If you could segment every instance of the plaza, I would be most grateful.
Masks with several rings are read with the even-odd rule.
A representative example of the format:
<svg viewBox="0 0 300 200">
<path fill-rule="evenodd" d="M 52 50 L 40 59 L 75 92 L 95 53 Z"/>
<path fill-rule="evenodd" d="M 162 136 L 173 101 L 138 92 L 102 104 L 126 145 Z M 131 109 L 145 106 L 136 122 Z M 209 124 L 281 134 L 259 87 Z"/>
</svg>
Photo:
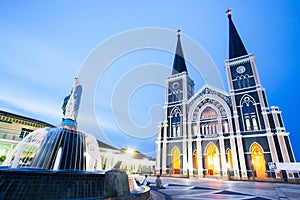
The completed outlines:
<svg viewBox="0 0 300 200">
<path fill-rule="evenodd" d="M 276 183 L 263 182 L 249 181 L 231 181 L 219 179 L 208 178 L 202 179 L 166 177 L 161 177 L 163 184 L 167 188 L 156 190 L 154 189 L 155 185 L 155 177 L 147 177 L 150 182 L 152 200 L 169 200 L 182 199 L 186 200 L 193 199 L 258 199 L 262 200 L 273 199 L 285 199 L 294 200 L 299 199 L 300 191 L 300 184 Z M 144 177 L 138 177 L 139 180 L 143 178 Z"/>
</svg>

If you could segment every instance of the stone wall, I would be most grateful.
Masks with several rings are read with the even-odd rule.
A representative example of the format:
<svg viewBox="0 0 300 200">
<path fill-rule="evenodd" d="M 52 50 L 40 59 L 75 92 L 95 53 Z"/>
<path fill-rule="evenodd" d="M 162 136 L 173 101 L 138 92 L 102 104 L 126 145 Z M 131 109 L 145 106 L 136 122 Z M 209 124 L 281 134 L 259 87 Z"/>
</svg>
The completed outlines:
<svg viewBox="0 0 300 200">
<path fill-rule="evenodd" d="M 104 198 L 104 173 L 87 173 L 84 171 L 52 171 L 48 170 L 26 169 L 20 169 L 2 168 L 0 171 L 0 199 L 8 199 L 6 198 L 15 199 L 57 199 L 80 198 L 95 198 L 100 199 Z"/>
<path fill-rule="evenodd" d="M 116 171 L 109 171 L 105 173 L 101 172 L 78 171 L 70 170 L 58 170 L 60 171 L 28 168 L 12 168 L 2 167 L 0 170 L 0 199 L 119 199 L 130 200 L 137 199 L 141 200 L 150 198 L 150 191 L 148 187 L 147 188 L 137 192 L 130 193 L 128 179 L 126 172 Z"/>
</svg>

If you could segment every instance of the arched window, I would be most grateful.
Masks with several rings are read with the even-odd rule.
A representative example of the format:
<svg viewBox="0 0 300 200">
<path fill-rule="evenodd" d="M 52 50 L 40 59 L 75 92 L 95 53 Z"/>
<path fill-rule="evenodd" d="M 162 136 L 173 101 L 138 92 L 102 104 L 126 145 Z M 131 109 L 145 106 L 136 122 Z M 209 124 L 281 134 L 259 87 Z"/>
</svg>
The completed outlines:
<svg viewBox="0 0 300 200">
<path fill-rule="evenodd" d="M 171 120 L 170 128 L 171 127 L 172 127 L 170 135 L 172 136 L 170 137 L 179 137 L 181 134 L 181 128 L 180 130 L 181 122 L 181 112 L 179 108 L 175 107 L 172 111 L 170 116 Z"/>
<path fill-rule="evenodd" d="M 242 88 L 241 81 L 241 77 L 237 77 L 238 88 Z"/>
<path fill-rule="evenodd" d="M 181 118 L 180 117 L 180 113 L 181 113 L 179 109 L 177 108 L 175 108 L 172 112 L 171 117 L 172 115 L 172 121 L 171 119 L 172 123 L 180 123 Z"/>
<path fill-rule="evenodd" d="M 247 86 L 250 87 L 250 80 L 248 74 L 247 76 L 247 81 L 246 79 L 247 83 Z"/>
<path fill-rule="evenodd" d="M 246 87 L 250 87 L 250 83 L 249 76 L 247 75 L 245 75 L 246 85 Z"/>
<path fill-rule="evenodd" d="M 246 77 L 244 76 L 242 76 L 242 86 L 243 88 L 246 87 Z"/>
<path fill-rule="evenodd" d="M 242 104 L 242 109 L 244 120 L 245 130 L 247 131 L 256 130 L 254 131 L 259 130 L 256 113 L 255 103 L 253 103 L 253 101 L 249 96 L 245 96 L 243 99 Z"/>
<path fill-rule="evenodd" d="M 202 112 L 200 112 L 200 117 L 201 133 L 202 135 L 217 134 L 219 130 L 218 129 L 219 127 L 223 127 L 222 126 L 221 122 L 219 126 L 218 122 L 219 124 L 218 118 L 218 114 L 216 110 L 210 106 L 208 106 L 204 108 Z"/>
<path fill-rule="evenodd" d="M 214 109 L 210 107 L 206 107 L 203 111 L 201 115 L 200 119 L 210 119 L 217 118 L 217 113 Z"/>
</svg>

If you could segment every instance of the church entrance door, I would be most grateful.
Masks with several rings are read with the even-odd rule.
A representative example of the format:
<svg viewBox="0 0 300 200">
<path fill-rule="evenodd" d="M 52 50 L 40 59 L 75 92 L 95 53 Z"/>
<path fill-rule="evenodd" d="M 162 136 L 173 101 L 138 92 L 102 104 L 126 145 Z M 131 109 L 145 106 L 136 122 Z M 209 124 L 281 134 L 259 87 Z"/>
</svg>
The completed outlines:
<svg viewBox="0 0 300 200">
<path fill-rule="evenodd" d="M 265 161 L 262 147 L 260 146 L 256 143 L 254 143 L 251 148 L 252 166 L 253 164 L 254 173 L 255 177 L 260 178 L 266 178 L 266 163 Z"/>
<path fill-rule="evenodd" d="M 172 152 L 172 174 L 180 174 L 180 150 L 176 147 L 175 147 Z"/>
<path fill-rule="evenodd" d="M 220 162 L 219 153 L 217 148 L 214 144 L 210 143 L 207 147 L 206 154 L 206 160 L 207 174 L 210 175 L 216 175 L 220 173 Z"/>
</svg>

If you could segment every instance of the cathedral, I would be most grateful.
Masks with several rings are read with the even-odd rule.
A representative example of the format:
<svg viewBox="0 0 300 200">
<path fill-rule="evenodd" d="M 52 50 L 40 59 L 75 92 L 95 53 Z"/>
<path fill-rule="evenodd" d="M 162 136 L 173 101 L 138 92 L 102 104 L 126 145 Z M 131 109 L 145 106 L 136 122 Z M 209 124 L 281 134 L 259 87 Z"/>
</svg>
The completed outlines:
<svg viewBox="0 0 300 200">
<path fill-rule="evenodd" d="M 246 180 L 250 178 L 277 178 L 278 174 L 274 172 L 277 163 L 294 163 L 295 159 L 288 133 L 285 128 L 281 113 L 278 107 L 268 105 L 265 91 L 260 80 L 256 65 L 256 59 L 254 55 L 248 53 L 233 23 L 230 9 L 227 13 L 229 24 L 229 57 L 225 64 L 229 93 L 222 90 L 206 84 L 198 91 L 194 93 L 194 83 L 189 76 L 184 57 L 179 32 L 177 41 L 176 52 L 171 76 L 166 78 L 166 103 L 164 107 L 164 119 L 158 126 L 158 136 L 156 142 L 156 174 L 190 177 L 227 177 Z"/>
</svg>

